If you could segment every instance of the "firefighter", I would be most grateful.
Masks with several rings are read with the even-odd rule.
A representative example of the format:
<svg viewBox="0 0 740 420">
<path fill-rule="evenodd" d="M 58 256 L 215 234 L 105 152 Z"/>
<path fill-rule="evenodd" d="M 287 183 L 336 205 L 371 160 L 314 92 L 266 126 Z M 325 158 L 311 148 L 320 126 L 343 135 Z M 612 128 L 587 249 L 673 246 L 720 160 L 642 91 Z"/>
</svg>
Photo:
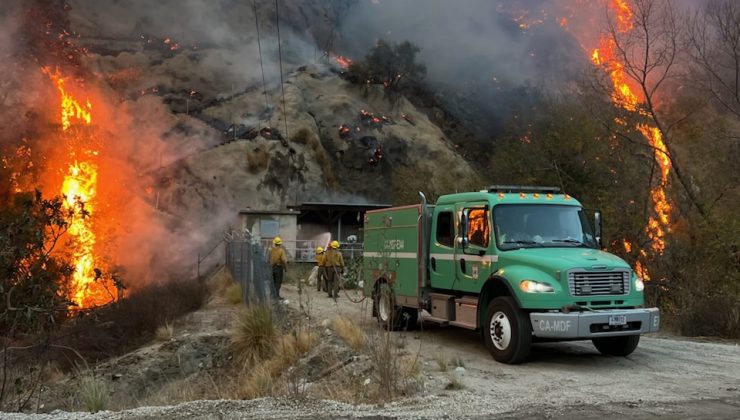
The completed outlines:
<svg viewBox="0 0 740 420">
<path fill-rule="evenodd" d="M 327 290 L 329 297 L 337 298 L 339 289 L 339 276 L 344 267 L 344 262 L 343 257 L 339 250 L 340 245 L 338 241 L 335 240 L 330 243 L 330 249 L 325 252 L 324 260 L 326 275 Z"/>
<path fill-rule="evenodd" d="M 284 299 L 279 294 L 282 283 L 284 274 L 287 270 L 287 254 L 282 244 L 282 239 L 278 236 L 273 239 L 273 246 L 270 250 L 270 263 L 272 267 L 273 285 L 274 285 L 273 292 L 273 297 L 280 300 Z"/>
<path fill-rule="evenodd" d="M 316 248 L 317 277 L 317 291 L 321 291 L 322 289 L 325 291 L 327 290 L 325 280 L 325 269 L 324 262 L 325 256 L 324 249 L 320 246 Z"/>
</svg>

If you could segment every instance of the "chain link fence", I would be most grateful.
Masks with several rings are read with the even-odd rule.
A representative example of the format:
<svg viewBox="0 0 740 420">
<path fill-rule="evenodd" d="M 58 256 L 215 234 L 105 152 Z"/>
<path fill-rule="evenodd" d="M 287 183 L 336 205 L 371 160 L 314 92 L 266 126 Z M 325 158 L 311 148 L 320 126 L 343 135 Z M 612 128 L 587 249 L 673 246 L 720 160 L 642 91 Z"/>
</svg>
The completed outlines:
<svg viewBox="0 0 740 420">
<path fill-rule="evenodd" d="M 254 240 L 247 234 L 242 235 L 230 234 L 225 236 L 225 260 L 226 266 L 237 283 L 241 286 L 243 301 L 248 304 L 252 302 L 267 303 L 272 299 L 273 293 L 272 274 L 267 259 L 266 249 L 258 240 Z"/>
</svg>

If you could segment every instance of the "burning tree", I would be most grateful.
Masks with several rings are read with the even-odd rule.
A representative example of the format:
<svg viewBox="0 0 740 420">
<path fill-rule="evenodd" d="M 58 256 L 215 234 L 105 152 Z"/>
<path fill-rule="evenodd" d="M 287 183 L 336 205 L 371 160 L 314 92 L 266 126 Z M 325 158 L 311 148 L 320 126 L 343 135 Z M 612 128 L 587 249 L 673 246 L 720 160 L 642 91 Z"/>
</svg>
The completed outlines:
<svg viewBox="0 0 740 420">
<path fill-rule="evenodd" d="M 649 147 L 652 155 L 652 168 L 649 183 L 651 187 L 650 197 L 652 210 L 649 214 L 645 229 L 652 253 L 660 255 L 664 254 L 666 234 L 671 230 L 673 208 L 667 195 L 671 172 L 675 175 L 690 202 L 706 220 L 706 212 L 678 162 L 673 145 L 672 131 L 687 115 L 678 115 L 667 106 L 671 101 L 671 90 L 676 88 L 675 81 L 681 69 L 678 64 L 682 51 L 678 17 L 674 8 L 669 2 L 661 0 L 637 0 L 632 4 L 625 0 L 611 0 L 608 4 L 610 12 L 607 21 L 607 29 L 590 56 L 593 64 L 604 71 L 608 78 L 597 85 L 611 97 L 613 104 L 625 111 L 624 116 L 619 116 L 608 122 L 608 126 L 619 138 Z M 641 248 L 637 266 L 643 278 L 650 278 L 641 260 L 647 257 L 647 252 Z M 625 242 L 625 248 L 633 248 L 629 242 Z"/>
<path fill-rule="evenodd" d="M 370 51 L 362 62 L 355 62 L 349 65 L 348 72 L 348 78 L 356 83 L 383 84 L 385 88 L 391 91 L 398 91 L 402 83 L 407 81 L 418 82 L 422 80 L 426 74 L 426 67 L 422 64 L 416 62 L 416 57 L 420 50 L 416 45 L 408 41 L 393 45 L 381 38 Z"/>
<path fill-rule="evenodd" d="M 650 192 L 644 232 L 648 247 L 636 246 L 624 240 L 625 251 L 637 256 L 636 269 L 647 280 L 654 272 L 665 281 L 661 289 L 672 307 L 669 312 L 679 308 L 683 332 L 697 334 L 697 326 L 707 324 L 707 307 L 728 307 L 729 319 L 710 333 L 738 334 L 737 302 L 722 305 L 740 292 L 740 260 L 737 249 L 737 225 L 732 219 L 732 212 L 723 214 L 717 210 L 732 204 L 732 200 L 719 206 L 718 202 L 737 185 L 729 174 L 719 177 L 706 169 L 719 159 L 710 153 L 730 154 L 738 149 L 731 144 L 712 141 L 711 126 L 707 121 L 716 120 L 721 127 L 723 118 L 705 107 L 714 101 L 728 115 L 736 115 L 733 108 L 737 90 L 736 78 L 740 71 L 737 36 L 740 32 L 739 14 L 732 2 L 714 2 L 687 22 L 681 19 L 675 3 L 665 0 L 610 0 L 607 29 L 591 55 L 593 64 L 603 71 L 599 90 L 609 95 L 613 106 L 619 110 L 614 117 L 602 120 L 617 139 L 648 148 L 651 165 L 649 182 Z M 698 179 L 705 181 L 700 190 Z M 710 95 L 697 94 L 701 89 Z M 709 271 L 718 273 L 706 278 Z M 670 188 L 675 180 L 677 188 Z"/>
</svg>

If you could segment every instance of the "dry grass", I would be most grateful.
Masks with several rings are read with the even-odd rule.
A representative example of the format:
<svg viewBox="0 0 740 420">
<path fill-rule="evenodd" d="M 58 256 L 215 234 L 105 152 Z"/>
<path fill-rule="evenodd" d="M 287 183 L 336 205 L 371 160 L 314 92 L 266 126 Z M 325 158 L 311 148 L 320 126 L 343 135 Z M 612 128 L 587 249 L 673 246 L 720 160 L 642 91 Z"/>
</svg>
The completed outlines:
<svg viewBox="0 0 740 420">
<path fill-rule="evenodd" d="M 42 369 L 42 381 L 47 384 L 51 384 L 56 383 L 60 381 L 66 377 L 65 373 L 62 371 L 57 363 L 52 362 L 44 365 Z"/>
<path fill-rule="evenodd" d="M 252 151 L 247 152 L 246 156 L 248 167 L 249 173 L 256 174 L 263 171 L 263 170 L 267 169 L 269 161 L 269 153 L 263 147 L 258 147 Z"/>
<path fill-rule="evenodd" d="M 157 405 L 164 406 L 177 404 L 196 400 L 213 399 L 231 399 L 238 398 L 236 379 L 235 375 L 225 375 L 222 372 L 215 377 L 209 373 L 205 373 L 183 378 L 178 378 L 171 381 L 166 384 L 142 401 L 138 401 L 131 406 L 148 406 Z"/>
<path fill-rule="evenodd" d="M 230 304 L 239 304 L 243 302 L 242 290 L 239 284 L 233 282 L 227 286 L 223 291 L 223 295 L 226 301 Z"/>
<path fill-rule="evenodd" d="M 303 127 L 296 131 L 292 136 L 291 141 L 302 144 L 310 143 L 311 139 L 316 137 L 312 135 L 312 134 L 307 128 Z"/>
<path fill-rule="evenodd" d="M 454 373 L 450 373 L 448 377 L 449 381 L 449 382 L 445 387 L 445 389 L 450 390 L 460 390 L 464 388 L 464 386 L 461 379 L 458 375 Z"/>
<path fill-rule="evenodd" d="M 211 276 L 206 280 L 206 286 L 211 295 L 221 295 L 228 286 L 234 283 L 234 279 L 228 269 L 224 265 Z"/>
<path fill-rule="evenodd" d="M 331 326 L 341 339 L 351 347 L 355 352 L 361 352 L 365 347 L 367 338 L 363 330 L 352 320 L 346 317 L 338 317 L 333 319 Z"/>
<path fill-rule="evenodd" d="M 166 320 L 165 324 L 157 328 L 155 332 L 155 339 L 162 341 L 167 341 L 173 338 L 174 334 L 174 324 Z"/>
<path fill-rule="evenodd" d="M 86 373 L 81 379 L 78 392 L 80 402 L 86 411 L 93 413 L 107 409 L 110 402 L 109 393 L 107 385 L 104 381 L 96 377 L 90 373 Z"/>
<path fill-rule="evenodd" d="M 274 381 L 270 366 L 266 365 L 256 365 L 246 380 L 242 389 L 244 397 L 248 399 L 258 398 L 273 395 Z"/>
<path fill-rule="evenodd" d="M 465 363 L 464 362 L 460 357 L 461 356 L 455 356 L 455 357 L 452 361 L 452 365 L 455 367 L 465 367 Z"/>
<path fill-rule="evenodd" d="M 252 364 L 267 357 L 272 352 L 278 337 L 278 331 L 270 308 L 263 305 L 253 305 L 240 313 L 237 317 L 233 330 L 232 343 L 233 349 L 237 359 L 247 364 Z"/>
<path fill-rule="evenodd" d="M 208 290 L 196 281 L 172 281 L 162 284 L 152 285 L 132 291 L 131 295 L 115 304 L 79 317 L 65 324 L 59 331 L 55 349 L 50 359 L 57 362 L 61 369 L 69 369 L 74 361 L 81 357 L 90 362 L 106 359 L 112 356 L 123 354 L 138 347 L 154 338 L 156 330 L 167 322 L 178 318 L 201 307 L 208 296 Z"/>
<path fill-rule="evenodd" d="M 323 177 L 325 182 L 327 186 L 331 187 L 335 186 L 337 182 L 333 170 L 331 160 L 326 151 L 322 148 L 315 152 L 315 157 L 316 161 L 321 168 Z"/>
<path fill-rule="evenodd" d="M 449 362 L 446 354 L 441 352 L 437 354 L 435 354 L 434 359 L 440 371 L 444 372 L 448 370 L 449 366 Z"/>
</svg>

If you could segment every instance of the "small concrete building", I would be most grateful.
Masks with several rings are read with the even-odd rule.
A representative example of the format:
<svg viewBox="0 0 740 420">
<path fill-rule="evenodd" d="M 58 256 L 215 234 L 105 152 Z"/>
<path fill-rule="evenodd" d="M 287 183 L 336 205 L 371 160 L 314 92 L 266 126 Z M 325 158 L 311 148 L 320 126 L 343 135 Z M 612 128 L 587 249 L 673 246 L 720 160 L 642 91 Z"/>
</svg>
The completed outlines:
<svg viewBox="0 0 740 420">
<path fill-rule="evenodd" d="M 276 210 L 253 210 L 252 209 L 239 211 L 242 232 L 248 232 L 253 238 L 259 238 L 264 245 L 270 246 L 274 237 L 280 236 L 292 259 L 296 259 L 297 218 L 299 213 L 291 210 L 282 211 Z"/>
<path fill-rule="evenodd" d="M 342 249 L 346 256 L 351 257 L 362 250 L 364 215 L 365 211 L 390 207 L 386 204 L 362 204 L 306 202 L 299 205 L 288 206 L 288 210 L 243 210 L 239 212 L 242 231 L 247 231 L 254 237 L 259 238 L 264 245 L 270 247 L 274 236 L 280 236 L 292 261 L 315 262 L 315 250 L 317 246 L 325 247 L 333 240 L 338 240 L 342 245 Z"/>
</svg>

